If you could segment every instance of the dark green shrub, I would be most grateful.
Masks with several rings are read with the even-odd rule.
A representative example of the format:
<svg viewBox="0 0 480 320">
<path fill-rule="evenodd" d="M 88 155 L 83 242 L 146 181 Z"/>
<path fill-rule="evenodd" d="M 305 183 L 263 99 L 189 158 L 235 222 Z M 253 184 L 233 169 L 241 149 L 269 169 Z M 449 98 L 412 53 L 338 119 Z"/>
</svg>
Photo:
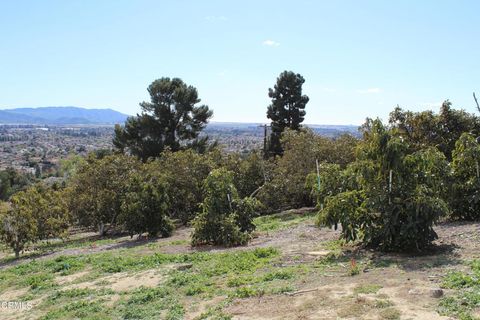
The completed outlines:
<svg viewBox="0 0 480 320">
<path fill-rule="evenodd" d="M 192 150 L 187 150 L 172 152 L 167 150 L 162 153 L 162 157 L 146 164 L 147 170 L 152 173 L 157 172 L 161 172 L 165 176 L 165 180 L 168 185 L 168 196 L 171 206 L 170 205 L 169 216 L 173 219 L 180 220 L 181 223 L 186 224 L 191 221 L 199 210 L 199 205 L 202 201 L 203 197 L 202 190 L 203 182 L 210 172 L 216 165 L 209 154 L 200 154 Z"/>
<path fill-rule="evenodd" d="M 440 196 L 446 192 L 445 174 L 448 170 L 448 165 L 443 154 L 433 148 L 411 153 L 408 145 L 391 130 L 386 129 L 379 120 L 368 122 L 364 136 L 364 140 L 359 146 L 357 164 L 353 166 L 358 185 L 356 191 L 348 191 L 326 198 L 325 208 L 320 213 L 319 222 L 329 226 L 342 225 L 343 237 L 347 240 L 355 240 L 361 235 L 364 242 L 373 246 L 386 250 L 421 250 L 428 246 L 437 236 L 432 226 L 443 215 L 448 214 L 448 207 Z"/>
<path fill-rule="evenodd" d="M 452 188 L 452 192 L 450 200 L 450 204 L 452 209 L 452 217 L 457 219 L 476 220 L 480 219 L 480 145 L 471 134 L 464 133 L 457 142 L 453 154 L 453 160 L 452 165 L 454 182 Z"/>
<path fill-rule="evenodd" d="M 125 196 L 121 209 L 120 221 L 132 237 L 135 234 L 141 234 L 145 232 L 152 236 L 156 236 L 159 234 L 163 237 L 170 236 L 174 228 L 173 224 L 168 215 L 170 204 L 167 193 L 168 187 L 164 177 L 146 172 L 140 172 L 132 175 L 129 181 L 129 189 Z"/>
<path fill-rule="evenodd" d="M 252 221 L 254 210 L 254 200 L 248 199 L 240 200 L 233 182 L 233 173 L 225 169 L 216 169 L 211 172 L 204 182 L 204 190 L 205 198 L 201 205 L 202 210 L 193 221 L 194 231 L 192 235 L 192 245 L 199 245 L 204 244 L 225 245 L 230 246 L 244 244 L 249 240 L 249 234 L 253 229 Z"/>
</svg>

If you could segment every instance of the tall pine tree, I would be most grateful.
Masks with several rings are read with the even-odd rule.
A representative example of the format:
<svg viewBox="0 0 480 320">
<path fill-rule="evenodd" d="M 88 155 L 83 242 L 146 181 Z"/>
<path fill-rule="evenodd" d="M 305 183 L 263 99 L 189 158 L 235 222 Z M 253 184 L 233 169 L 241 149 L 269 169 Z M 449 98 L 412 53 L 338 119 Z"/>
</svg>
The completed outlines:
<svg viewBox="0 0 480 320">
<path fill-rule="evenodd" d="M 205 148 L 208 138 L 199 138 L 199 133 L 207 124 L 213 113 L 206 105 L 197 105 L 201 101 L 198 97 L 197 89 L 186 84 L 180 78 L 161 78 L 153 82 L 148 89 L 152 101 L 140 103 L 142 113 L 128 119 L 123 127 L 118 125 L 115 128 L 115 136 L 113 142 L 115 146 L 122 151 L 126 151 L 144 160 L 150 157 L 157 157 L 167 147 L 174 151 L 189 147 L 201 150 Z"/>
<path fill-rule="evenodd" d="M 269 88 L 269 97 L 273 100 L 267 111 L 267 116 L 271 121 L 271 127 L 272 131 L 270 137 L 269 154 L 274 156 L 283 154 L 283 149 L 280 141 L 282 132 L 287 128 L 295 130 L 299 130 L 304 119 L 306 113 L 304 109 L 309 100 L 308 96 L 302 94 L 302 86 L 305 81 L 302 76 L 291 71 L 283 71 L 277 79 L 274 89 Z"/>
</svg>

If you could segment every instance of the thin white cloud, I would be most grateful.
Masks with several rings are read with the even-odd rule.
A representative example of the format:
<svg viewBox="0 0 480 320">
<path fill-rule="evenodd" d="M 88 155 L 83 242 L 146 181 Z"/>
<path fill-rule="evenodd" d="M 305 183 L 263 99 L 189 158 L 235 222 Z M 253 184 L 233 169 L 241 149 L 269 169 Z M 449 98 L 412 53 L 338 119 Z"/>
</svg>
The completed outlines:
<svg viewBox="0 0 480 320">
<path fill-rule="evenodd" d="M 356 92 L 360 94 L 377 94 L 381 92 L 382 90 L 379 88 L 370 88 L 366 89 L 357 89 Z"/>
<path fill-rule="evenodd" d="M 262 43 L 264 46 L 277 47 L 281 44 L 273 40 L 268 39 L 268 40 L 263 41 Z"/>
<path fill-rule="evenodd" d="M 205 20 L 210 21 L 227 21 L 228 19 L 228 18 L 222 15 L 220 16 L 207 16 L 206 15 Z"/>
</svg>

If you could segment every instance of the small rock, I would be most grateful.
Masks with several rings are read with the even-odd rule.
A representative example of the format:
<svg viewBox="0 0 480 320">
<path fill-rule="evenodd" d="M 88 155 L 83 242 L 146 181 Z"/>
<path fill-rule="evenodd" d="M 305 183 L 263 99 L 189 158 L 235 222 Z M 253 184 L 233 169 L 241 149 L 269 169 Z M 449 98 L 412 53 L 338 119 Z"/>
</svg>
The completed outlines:
<svg viewBox="0 0 480 320">
<path fill-rule="evenodd" d="M 444 293 L 442 289 L 438 288 L 434 288 L 436 289 L 431 289 L 430 292 L 430 296 L 434 298 L 438 298 L 442 297 Z"/>
</svg>

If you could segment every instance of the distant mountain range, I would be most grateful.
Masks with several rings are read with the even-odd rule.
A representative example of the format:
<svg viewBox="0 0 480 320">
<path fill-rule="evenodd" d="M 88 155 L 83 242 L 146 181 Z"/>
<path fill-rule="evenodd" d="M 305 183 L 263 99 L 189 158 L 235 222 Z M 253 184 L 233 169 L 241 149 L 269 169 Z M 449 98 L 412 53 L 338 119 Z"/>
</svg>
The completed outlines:
<svg viewBox="0 0 480 320">
<path fill-rule="evenodd" d="M 104 125 L 123 124 L 129 115 L 127 115 L 111 109 L 91 109 L 69 106 L 60 106 L 58 107 L 18 108 L 0 110 L 0 124 L 18 124 L 41 125 Z M 260 123 L 213 122 L 210 122 L 205 131 L 208 134 L 214 133 L 243 134 L 250 134 L 263 136 L 263 130 Z M 358 126 L 352 125 L 315 125 L 307 124 L 305 125 L 321 135 L 334 137 L 344 133 L 349 133 L 354 135 L 358 135 Z"/>
<path fill-rule="evenodd" d="M 0 124 L 26 124 L 49 125 L 85 125 L 89 124 L 93 125 L 106 124 L 110 125 L 118 123 L 123 124 L 128 116 L 112 109 L 91 109 L 67 106 L 65 107 L 49 107 L 27 108 L 20 108 L 0 110 Z"/>
</svg>

